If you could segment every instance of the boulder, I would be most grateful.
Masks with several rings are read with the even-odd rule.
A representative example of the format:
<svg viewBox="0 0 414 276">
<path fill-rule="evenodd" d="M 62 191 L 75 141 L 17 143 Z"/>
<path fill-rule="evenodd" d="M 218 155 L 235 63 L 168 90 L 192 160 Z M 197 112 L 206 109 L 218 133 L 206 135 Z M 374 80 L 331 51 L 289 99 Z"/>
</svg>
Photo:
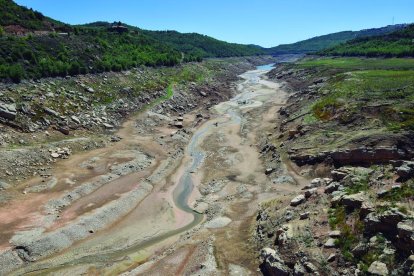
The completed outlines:
<svg viewBox="0 0 414 276">
<path fill-rule="evenodd" d="M 396 168 L 397 175 L 402 179 L 407 179 L 414 176 L 414 161 L 402 161 L 404 162 L 400 166 Z"/>
<path fill-rule="evenodd" d="M 350 195 L 346 195 L 342 197 L 341 202 L 341 204 L 345 206 L 350 209 L 357 209 L 361 208 L 362 204 L 366 201 L 369 200 L 364 192 L 360 192 L 360 193 Z"/>
<path fill-rule="evenodd" d="M 80 118 L 78 118 L 75 116 L 71 116 L 72 121 L 73 121 L 78 124 L 80 124 L 81 123 L 79 119 Z"/>
<path fill-rule="evenodd" d="M 17 113 L 15 104 L 8 104 L 1 102 L 0 103 L 0 117 L 10 120 L 15 120 Z"/>
<path fill-rule="evenodd" d="M 327 248 L 334 248 L 336 247 L 335 243 L 335 239 L 331 238 L 330 238 L 325 242 L 324 247 Z"/>
<path fill-rule="evenodd" d="M 397 226 L 398 237 L 396 246 L 398 249 L 406 254 L 411 254 L 414 248 L 414 221 L 412 220 L 406 220 L 398 223 Z"/>
<path fill-rule="evenodd" d="M 388 275 L 388 270 L 386 264 L 383 263 L 378 261 L 376 261 L 372 263 L 368 269 L 368 273 L 371 275 L 386 276 Z"/>
<path fill-rule="evenodd" d="M 329 255 L 327 259 L 328 262 L 332 262 L 335 261 L 336 257 L 336 255 L 337 254 L 333 253 Z"/>
<path fill-rule="evenodd" d="M 348 172 L 340 170 L 332 170 L 331 173 L 332 177 L 334 181 L 339 181 L 346 177 L 348 174 Z"/>
<path fill-rule="evenodd" d="M 289 268 L 288 268 L 275 250 L 268 248 L 264 248 L 261 252 L 261 257 L 263 258 L 263 262 L 260 266 L 260 268 L 264 275 L 275 276 L 288 276 L 289 274 Z"/>
<path fill-rule="evenodd" d="M 328 235 L 330 236 L 328 237 L 335 238 L 339 238 L 341 236 L 341 232 L 338 230 L 333 230 L 335 231 L 330 231 Z"/>
<path fill-rule="evenodd" d="M 392 209 L 381 214 L 369 213 L 364 220 L 365 224 L 365 230 L 367 233 L 374 234 L 380 232 L 389 237 L 393 238 L 398 232 L 397 225 L 407 217 L 400 212 L 396 210 Z"/>
<path fill-rule="evenodd" d="M 303 265 L 299 262 L 297 262 L 294 266 L 294 274 L 292 275 L 297 276 L 302 276 L 306 274 L 306 271 Z"/>
<path fill-rule="evenodd" d="M 183 123 L 181 122 L 175 122 L 174 125 L 176 128 L 182 129 L 183 127 Z"/>
<path fill-rule="evenodd" d="M 305 193 L 305 197 L 308 198 L 309 198 L 313 195 L 317 194 L 317 188 L 311 188 L 313 189 L 306 190 Z"/>
<path fill-rule="evenodd" d="M 308 219 L 310 214 L 309 212 L 305 212 L 305 213 L 300 214 L 300 220 Z"/>
<path fill-rule="evenodd" d="M 330 194 L 335 191 L 337 191 L 340 186 L 340 183 L 336 182 L 334 182 L 330 183 L 327 187 L 326 185 L 324 192 L 327 194 Z"/>
<path fill-rule="evenodd" d="M 318 273 L 317 270 L 316 266 L 309 262 L 305 262 L 304 265 L 304 266 L 307 271 L 308 272 L 314 275 Z"/>
<path fill-rule="evenodd" d="M 305 202 L 306 200 L 306 199 L 304 195 L 299 195 L 297 196 L 293 199 L 291 200 L 290 205 L 294 207 L 295 207 Z"/>
<path fill-rule="evenodd" d="M 52 116 L 59 117 L 59 113 L 56 111 L 50 108 L 44 107 L 44 109 L 45 113 Z"/>
</svg>

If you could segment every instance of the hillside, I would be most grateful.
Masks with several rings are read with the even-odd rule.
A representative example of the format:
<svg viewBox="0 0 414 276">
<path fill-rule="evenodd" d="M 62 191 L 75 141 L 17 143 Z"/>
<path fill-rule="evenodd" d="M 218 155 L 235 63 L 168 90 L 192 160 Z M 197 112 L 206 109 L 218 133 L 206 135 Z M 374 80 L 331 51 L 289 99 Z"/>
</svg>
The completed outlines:
<svg viewBox="0 0 414 276">
<path fill-rule="evenodd" d="M 274 54 L 293 54 L 308 53 L 320 51 L 327 48 L 330 48 L 353 39 L 358 38 L 374 36 L 390 33 L 394 31 L 402 29 L 406 27 L 406 25 L 400 24 L 398 25 L 392 25 L 381 28 L 377 28 L 369 29 L 358 31 L 345 31 L 316 37 L 302 41 L 297 42 L 292 44 L 287 44 L 281 45 L 268 49 L 269 53 Z"/>
<path fill-rule="evenodd" d="M 336 46 L 320 52 L 321 55 L 348 56 L 386 57 L 414 57 L 414 24 L 402 29 L 389 34 L 376 36 L 372 37 L 358 38 Z"/>
<path fill-rule="evenodd" d="M 105 22 L 99 22 L 78 26 L 68 25 L 49 18 L 38 12 L 20 6 L 9 0 L 0 0 L 0 80 L 17 82 L 23 79 L 31 78 L 51 77 L 113 71 L 120 71 L 143 65 L 148 66 L 172 66 L 182 62 L 197 61 L 207 57 L 219 57 L 242 56 L 265 54 L 260 47 L 227 43 L 199 34 L 183 34 L 171 31 L 167 32 L 144 31 L 136 27 L 120 24 L 112 24 Z"/>
</svg>

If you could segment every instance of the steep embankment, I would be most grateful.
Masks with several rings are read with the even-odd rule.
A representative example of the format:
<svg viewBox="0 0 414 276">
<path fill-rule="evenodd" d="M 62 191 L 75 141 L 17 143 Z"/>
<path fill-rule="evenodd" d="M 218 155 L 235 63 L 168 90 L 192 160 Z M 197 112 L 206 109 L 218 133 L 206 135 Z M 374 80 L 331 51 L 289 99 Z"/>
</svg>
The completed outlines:
<svg viewBox="0 0 414 276">
<path fill-rule="evenodd" d="M 296 63 L 282 66 L 269 73 L 270 78 L 285 82 L 292 93 L 285 108 L 280 109 L 280 120 L 277 126 L 281 133 L 269 147 L 270 151 L 292 161 L 291 169 L 311 179 L 303 189 L 288 197 L 278 197 L 263 204 L 257 218 L 256 238 L 263 262 L 261 268 L 265 273 L 288 274 L 318 273 L 324 275 L 332 275 L 339 272 L 344 275 L 364 274 L 377 275 L 405 275 L 413 270 L 414 231 L 413 208 L 414 194 L 413 107 L 414 80 L 413 75 L 414 64 L 412 59 L 339 59 L 322 58 L 302 60 Z"/>
</svg>

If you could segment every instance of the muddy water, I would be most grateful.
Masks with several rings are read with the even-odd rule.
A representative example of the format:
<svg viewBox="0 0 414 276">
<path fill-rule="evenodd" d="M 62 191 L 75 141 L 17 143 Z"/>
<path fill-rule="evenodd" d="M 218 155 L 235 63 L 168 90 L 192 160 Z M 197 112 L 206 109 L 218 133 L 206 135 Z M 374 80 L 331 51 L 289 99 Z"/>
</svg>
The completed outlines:
<svg viewBox="0 0 414 276">
<path fill-rule="evenodd" d="M 155 234 L 141 240 L 132 242 L 127 246 L 121 246 L 117 249 L 104 252 L 93 250 L 85 255 L 81 256 L 71 254 L 62 258 L 56 258 L 52 257 L 50 261 L 46 260 L 41 264 L 30 269 L 24 269 L 24 272 L 45 273 L 58 273 L 64 271 L 73 271 L 72 267 L 79 267 L 87 268 L 94 264 L 103 265 L 112 264 L 111 272 L 115 274 L 139 263 L 143 261 L 149 256 L 147 251 L 143 256 L 142 251 L 148 248 L 161 244 L 167 240 L 177 235 L 195 227 L 203 221 L 203 215 L 196 212 L 190 207 L 188 202 L 196 184 L 193 175 L 197 173 L 197 170 L 203 162 L 206 154 L 201 150 L 200 145 L 205 137 L 217 128 L 225 128 L 232 125 L 243 125 L 243 120 L 241 114 L 242 110 L 259 107 L 275 93 L 272 89 L 263 89 L 259 91 L 253 92 L 250 88 L 255 85 L 258 85 L 259 81 L 263 83 L 262 75 L 272 68 L 270 64 L 245 73 L 241 77 L 245 80 L 238 87 L 238 94 L 229 101 L 221 103 L 214 107 L 217 116 L 202 125 L 193 135 L 186 149 L 186 153 L 190 158 L 190 162 L 186 163 L 178 182 L 172 193 L 172 200 L 175 207 L 193 217 L 192 219 L 183 226 L 174 228 L 173 221 L 171 226 L 166 229 L 153 230 Z M 106 241 L 105 238 L 115 234 L 114 231 L 105 235 L 100 239 L 105 243 L 107 243 L 106 248 L 113 243 Z M 143 222 L 138 221 L 132 222 L 128 221 L 136 226 Z M 126 231 L 125 236 L 135 234 L 132 232 Z M 152 206 L 143 204 L 140 208 L 151 207 Z M 270 88 L 275 84 L 269 81 Z M 83 247 L 88 247 L 87 241 Z M 148 211 L 148 216 L 152 213 Z M 129 133 L 131 136 L 135 133 Z M 120 232 L 118 236 L 122 236 Z"/>
</svg>

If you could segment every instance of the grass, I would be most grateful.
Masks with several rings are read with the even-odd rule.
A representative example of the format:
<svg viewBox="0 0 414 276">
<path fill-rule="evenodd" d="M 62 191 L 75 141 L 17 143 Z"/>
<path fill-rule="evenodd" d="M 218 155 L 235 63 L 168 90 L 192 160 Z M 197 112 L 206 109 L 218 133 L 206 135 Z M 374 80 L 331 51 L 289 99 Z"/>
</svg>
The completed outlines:
<svg viewBox="0 0 414 276">
<path fill-rule="evenodd" d="M 296 66 L 307 68 L 317 68 L 317 70 L 327 70 L 324 74 L 331 76 L 329 81 L 320 91 L 321 96 L 311 107 L 312 115 L 320 121 L 327 121 L 335 119 L 341 122 L 346 122 L 351 120 L 354 115 L 367 111 L 370 117 L 379 119 L 382 125 L 391 130 L 414 129 L 414 59 L 371 59 L 349 58 L 329 59 L 325 59 L 306 60 L 300 63 Z M 374 106 L 369 110 L 363 111 L 370 106 Z"/>
<path fill-rule="evenodd" d="M 410 58 L 392 58 L 388 59 L 376 58 L 319 58 L 315 59 L 305 59 L 298 63 L 298 67 L 306 69 L 309 68 L 313 68 L 332 69 L 345 71 L 368 70 L 414 70 L 414 59 Z"/>
<path fill-rule="evenodd" d="M 346 210 L 344 206 L 340 206 L 329 210 L 329 224 L 332 229 L 336 229 L 341 231 L 341 236 L 334 243 L 339 247 L 344 258 L 348 261 L 354 261 L 354 256 L 351 251 L 358 243 L 361 239 L 364 228 L 364 223 L 360 220 L 358 211 L 356 211 L 351 214 L 347 215 Z"/>
</svg>

